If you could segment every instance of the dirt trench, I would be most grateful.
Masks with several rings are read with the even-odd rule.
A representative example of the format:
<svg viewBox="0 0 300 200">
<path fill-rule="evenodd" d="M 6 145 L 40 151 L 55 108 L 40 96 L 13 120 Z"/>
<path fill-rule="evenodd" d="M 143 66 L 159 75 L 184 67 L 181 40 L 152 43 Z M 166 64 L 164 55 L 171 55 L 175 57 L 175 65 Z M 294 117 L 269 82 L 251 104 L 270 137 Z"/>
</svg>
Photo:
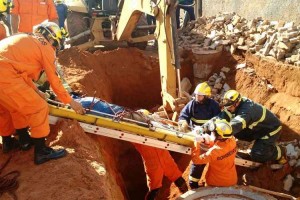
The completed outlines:
<svg viewBox="0 0 300 200">
<path fill-rule="evenodd" d="M 77 52 L 76 48 L 64 52 L 60 56 L 60 63 L 66 66 L 67 79 L 71 84 L 72 87 L 90 95 L 97 90 L 97 97 L 101 97 L 110 102 L 128 107 L 133 109 L 142 107 L 149 109 L 156 107 L 161 104 L 160 90 L 159 67 L 157 59 L 152 57 L 146 56 L 147 53 L 132 48 L 130 49 L 120 49 L 108 52 L 96 52 L 92 54 L 85 52 Z M 259 58 L 253 55 L 240 53 L 241 54 L 232 55 L 224 52 L 216 59 L 203 57 L 202 62 L 213 66 L 211 73 L 207 74 L 207 78 L 212 74 L 220 71 L 222 67 L 229 67 L 231 70 L 227 78 L 227 83 L 233 88 L 237 89 L 244 95 L 264 105 L 271 110 L 279 117 L 283 124 L 283 134 L 280 140 L 290 140 L 295 138 L 299 138 L 300 129 L 299 122 L 300 86 L 299 82 L 300 72 L 298 68 L 269 60 Z M 134 199 L 142 199 L 147 190 L 145 176 L 141 159 L 139 155 L 129 143 L 106 138 L 96 137 L 100 143 L 101 149 L 105 149 L 109 155 L 117 155 L 108 158 L 109 161 L 114 160 L 117 179 L 124 184 L 122 190 L 125 191 L 125 198 Z M 262 168 L 258 171 L 246 170 L 242 168 L 238 168 L 240 175 L 240 182 L 242 182 L 241 176 L 245 174 L 251 174 L 251 184 L 268 189 L 282 192 L 282 180 L 285 175 L 291 172 L 291 169 L 280 170 L 276 172 L 269 171 L 269 168 Z M 181 66 L 182 64 L 181 77 L 188 77 L 195 86 L 197 80 L 193 78 L 193 72 L 192 67 L 194 63 L 198 61 L 192 53 L 187 51 L 182 53 Z M 177 188 L 166 179 L 164 182 L 164 187 L 159 195 L 159 199 L 175 199 L 179 194 Z M 176 153 L 172 153 L 181 170 L 184 172 L 184 177 L 188 180 L 190 158 L 187 156 Z M 74 74 L 67 72 L 72 70 L 77 68 L 86 69 L 87 74 L 81 79 L 75 79 Z M 280 184 L 266 181 L 278 175 Z M 238 70 L 234 67 L 241 63 L 246 63 L 247 68 Z M 298 185 L 296 183 L 292 194 L 297 195 Z M 66 61 L 68 57 L 72 57 L 72 62 Z M 127 173 L 134 169 L 135 173 Z M 72 79 L 77 80 L 72 83 Z"/>
<path fill-rule="evenodd" d="M 75 120 L 63 120 L 56 125 L 51 127 L 51 133 L 48 139 L 50 145 L 56 148 L 61 146 L 66 147 L 69 153 L 67 157 L 38 166 L 32 163 L 33 151 L 25 152 L 16 151 L 12 153 L 12 159 L 2 173 L 18 169 L 21 173 L 19 179 L 19 187 L 15 193 L 21 199 L 108 199 L 128 199 L 133 200 L 143 199 L 147 189 L 145 174 L 141 157 L 131 143 L 85 133 Z M 66 80 L 74 90 L 89 96 L 95 96 L 107 101 L 133 109 L 144 108 L 151 109 L 161 105 L 159 68 L 157 57 L 146 56 L 149 54 L 134 48 L 121 49 L 105 52 L 97 51 L 93 53 L 80 51 L 75 48 L 71 48 L 60 53 L 58 61 L 63 67 Z M 228 76 L 228 84 L 250 98 L 265 105 L 279 117 L 285 127 L 281 140 L 299 139 L 300 131 L 299 125 L 300 117 L 300 86 L 299 82 L 300 72 L 299 68 L 268 60 L 258 58 L 250 54 L 241 54 L 233 55 L 223 52 L 218 60 L 209 61 L 214 67 L 211 73 L 219 72 L 222 67 L 230 67 L 231 71 Z M 251 183 L 259 187 L 282 192 L 282 179 L 291 169 L 271 171 L 267 167 L 257 170 L 238 168 L 240 180 L 243 174 L 251 177 Z M 194 84 L 192 67 L 195 61 L 194 56 L 191 52 L 182 52 L 182 77 L 189 77 Z M 164 178 L 163 188 L 159 194 L 158 199 L 176 199 L 180 194 L 177 188 Z M 184 178 L 188 180 L 190 157 L 185 155 L 171 152 L 172 155 L 184 174 Z M 294 195 L 300 196 L 300 184 L 296 183 L 290 192 Z M 236 70 L 235 65 L 246 62 L 247 68 Z M 7 155 L 0 153 L 0 164 L 7 160 Z M 0 198 L 13 199 L 10 194 L 6 193 Z M 268 84 L 273 86 L 271 90 Z"/>
</svg>

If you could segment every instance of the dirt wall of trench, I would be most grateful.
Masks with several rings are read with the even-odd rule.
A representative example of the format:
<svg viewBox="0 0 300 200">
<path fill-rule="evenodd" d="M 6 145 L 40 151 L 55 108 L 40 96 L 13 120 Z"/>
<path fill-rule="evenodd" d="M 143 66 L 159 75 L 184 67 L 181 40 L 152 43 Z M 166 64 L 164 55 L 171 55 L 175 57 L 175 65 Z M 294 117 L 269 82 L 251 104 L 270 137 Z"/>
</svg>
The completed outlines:
<svg viewBox="0 0 300 200">
<path fill-rule="evenodd" d="M 260 58 L 250 54 L 245 55 L 247 66 L 255 70 L 253 73 L 247 73 L 247 70 L 237 70 L 234 79 L 235 88 L 240 91 L 244 95 L 264 105 L 279 117 L 283 125 L 283 130 L 282 139 L 286 139 L 299 137 L 300 133 L 300 68 L 271 60 L 270 59 Z"/>
</svg>

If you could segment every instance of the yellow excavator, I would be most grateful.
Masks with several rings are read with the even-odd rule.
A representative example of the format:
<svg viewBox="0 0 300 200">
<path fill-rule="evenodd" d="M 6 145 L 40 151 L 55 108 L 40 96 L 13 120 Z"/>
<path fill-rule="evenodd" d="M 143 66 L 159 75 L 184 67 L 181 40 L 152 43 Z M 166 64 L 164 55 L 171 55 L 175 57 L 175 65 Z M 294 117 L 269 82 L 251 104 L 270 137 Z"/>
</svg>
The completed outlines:
<svg viewBox="0 0 300 200">
<path fill-rule="evenodd" d="M 77 45 L 78 48 L 85 49 L 104 42 L 113 42 L 112 39 L 116 41 L 126 41 L 130 44 L 142 44 L 151 39 L 157 39 L 158 43 L 158 52 L 159 56 L 163 103 L 166 109 L 175 112 L 173 119 L 175 119 L 179 110 L 177 106 L 189 100 L 185 97 L 181 97 L 180 80 L 180 75 L 179 71 L 180 67 L 177 50 L 177 38 L 175 12 L 175 8 L 177 4 L 177 0 L 161 1 L 154 2 L 150 0 L 142 1 L 134 1 L 122 0 L 117 2 L 116 0 L 104 1 L 100 1 L 100 4 L 95 3 L 95 0 L 89 0 L 87 4 L 82 0 L 71 0 L 67 3 L 72 11 L 70 15 L 76 15 L 79 13 L 91 13 L 92 19 L 90 29 L 84 31 L 76 36 L 74 36 L 67 42 L 71 43 L 88 34 L 91 36 L 90 40 L 82 44 Z M 156 29 L 154 35 L 148 35 L 137 37 L 134 33 L 138 30 L 146 30 L 154 26 L 138 26 L 141 18 L 145 18 L 145 14 L 153 16 L 156 18 Z M 68 20 L 68 27 L 71 37 L 72 35 L 72 31 Z M 106 21 L 110 26 L 105 28 L 103 27 Z M 116 7 L 117 3 L 121 10 L 120 14 Z M 176 83 L 176 74 L 177 78 L 178 83 Z M 99 8 L 99 10 L 93 8 L 95 7 Z M 85 17 L 81 14 L 81 18 Z M 78 23 L 78 17 L 76 17 L 77 21 Z"/>
<path fill-rule="evenodd" d="M 123 1 L 113 0 L 65 0 L 69 11 L 67 19 L 67 23 L 70 39 L 66 42 L 72 46 L 76 46 L 80 49 L 84 50 L 100 46 L 110 47 L 111 46 L 124 46 L 123 41 L 115 41 L 112 35 L 113 29 L 112 23 L 116 22 L 120 15 L 120 10 L 122 9 Z M 151 36 L 148 36 L 148 29 L 150 28 L 147 24 L 145 16 L 139 19 L 139 26 L 135 27 L 135 29 L 131 35 L 134 40 L 128 40 L 127 43 L 128 46 L 136 47 L 143 50 L 147 47 L 147 41 L 151 39 Z M 146 36 L 141 41 L 140 39 L 136 40 L 136 38 L 141 36 Z"/>
</svg>

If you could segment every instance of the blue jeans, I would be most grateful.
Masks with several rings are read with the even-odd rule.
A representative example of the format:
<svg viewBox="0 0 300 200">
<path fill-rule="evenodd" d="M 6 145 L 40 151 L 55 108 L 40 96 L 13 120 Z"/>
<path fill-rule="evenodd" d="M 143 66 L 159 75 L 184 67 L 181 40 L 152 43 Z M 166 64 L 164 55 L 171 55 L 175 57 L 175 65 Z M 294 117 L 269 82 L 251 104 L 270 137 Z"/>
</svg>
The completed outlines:
<svg viewBox="0 0 300 200">
<path fill-rule="evenodd" d="M 177 28 L 180 28 L 180 9 L 182 9 L 186 11 L 188 13 L 190 20 L 195 20 L 194 6 L 193 8 L 193 6 L 189 7 L 183 7 L 179 5 L 178 6 L 176 10 L 176 16 Z M 189 5 L 191 4 L 187 3 L 186 4 L 185 2 L 180 4 L 184 5 Z"/>
</svg>

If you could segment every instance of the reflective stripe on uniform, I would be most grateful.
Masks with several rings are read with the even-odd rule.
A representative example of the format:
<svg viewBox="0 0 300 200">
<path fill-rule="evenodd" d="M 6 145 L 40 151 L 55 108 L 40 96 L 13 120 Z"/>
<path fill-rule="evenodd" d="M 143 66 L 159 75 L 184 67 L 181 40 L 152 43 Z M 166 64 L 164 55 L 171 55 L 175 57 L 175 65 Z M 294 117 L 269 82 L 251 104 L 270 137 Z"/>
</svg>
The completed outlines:
<svg viewBox="0 0 300 200">
<path fill-rule="evenodd" d="M 233 119 L 235 119 L 241 122 L 242 124 L 242 129 L 245 129 L 246 127 L 246 123 L 245 119 L 241 118 L 243 117 L 237 116 Z"/>
<path fill-rule="evenodd" d="M 269 136 L 272 136 L 278 133 L 282 128 L 282 126 L 279 126 L 277 129 L 269 133 L 269 135 L 267 135 L 261 138 L 262 139 L 269 139 Z"/>
<path fill-rule="evenodd" d="M 278 152 L 276 160 L 279 160 L 280 159 L 282 155 L 281 148 L 277 145 L 276 144 L 277 152 Z"/>
<path fill-rule="evenodd" d="M 192 117 L 191 120 L 196 123 L 199 124 L 203 124 L 207 122 L 208 121 L 210 120 L 198 120 Z"/>
<path fill-rule="evenodd" d="M 230 122 L 232 118 L 233 117 L 232 114 L 233 113 L 231 113 L 226 109 L 224 109 L 225 113 L 228 115 L 229 119 Z"/>
<path fill-rule="evenodd" d="M 195 178 L 191 176 L 189 176 L 189 181 L 198 182 L 200 181 L 200 177 L 199 179 L 197 178 Z"/>
<path fill-rule="evenodd" d="M 258 121 L 254 122 L 250 125 L 249 124 L 249 129 L 253 129 L 256 125 L 257 127 L 257 124 L 261 122 L 265 119 L 266 115 L 266 108 L 262 106 L 263 112 L 261 117 Z"/>
</svg>

